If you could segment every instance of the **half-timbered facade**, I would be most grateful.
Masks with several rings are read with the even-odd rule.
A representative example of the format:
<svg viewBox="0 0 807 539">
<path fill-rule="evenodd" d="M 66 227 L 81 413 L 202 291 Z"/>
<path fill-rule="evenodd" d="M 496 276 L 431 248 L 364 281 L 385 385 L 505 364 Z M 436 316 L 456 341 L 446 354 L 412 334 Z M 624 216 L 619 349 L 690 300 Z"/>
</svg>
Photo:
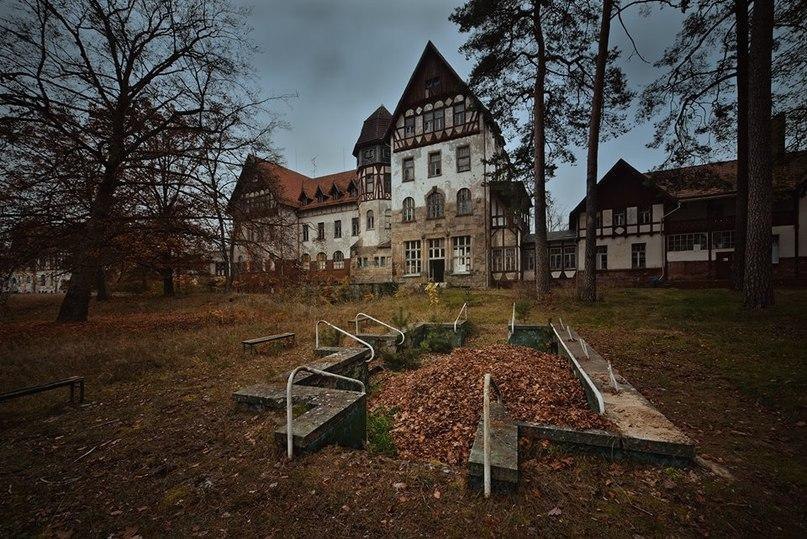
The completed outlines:
<svg viewBox="0 0 807 539">
<path fill-rule="evenodd" d="M 324 278 L 346 278 L 355 283 L 418 282 L 435 281 L 480 288 L 521 278 L 521 243 L 528 226 L 529 199 L 522 183 L 495 178 L 489 162 L 503 152 L 504 142 L 495 121 L 432 43 L 428 43 L 393 113 L 381 105 L 364 121 L 353 151 L 356 169 L 313 179 L 282 166 L 252 157 L 245 165 L 230 204 L 238 222 L 239 244 L 235 269 L 240 272 L 275 271 L 294 262 L 296 268 Z M 266 226 L 275 226 L 279 229 L 268 233 Z M 262 260 L 268 256 L 273 262 L 268 265 Z M 250 213 L 245 206 L 261 210 Z"/>
<path fill-rule="evenodd" d="M 598 183 L 597 239 L 596 266 L 599 277 L 617 282 L 643 284 L 663 281 L 674 282 L 725 280 L 730 278 L 734 252 L 736 160 L 696 166 L 642 173 L 620 159 Z M 772 259 L 775 278 L 807 280 L 807 152 L 784 153 L 776 152 L 774 171 L 774 205 L 772 217 Z M 584 265 L 584 249 L 586 229 L 585 199 L 570 213 L 570 230 L 549 234 L 551 276 L 557 279 L 571 279 Z M 534 279 L 533 267 L 525 267 L 525 278 Z"/>
</svg>

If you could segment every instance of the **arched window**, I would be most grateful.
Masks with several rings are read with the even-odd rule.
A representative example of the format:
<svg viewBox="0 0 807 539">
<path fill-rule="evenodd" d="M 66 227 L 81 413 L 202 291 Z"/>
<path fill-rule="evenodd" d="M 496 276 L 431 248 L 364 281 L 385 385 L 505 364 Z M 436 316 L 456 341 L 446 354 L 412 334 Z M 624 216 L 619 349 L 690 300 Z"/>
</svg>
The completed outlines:
<svg viewBox="0 0 807 539">
<path fill-rule="evenodd" d="M 368 210 L 366 214 L 366 229 L 369 230 L 373 230 L 374 228 L 374 214 L 372 210 Z"/>
<path fill-rule="evenodd" d="M 303 270 L 309 270 L 310 266 L 310 255 L 308 254 L 303 254 L 301 257 L 301 265 Z"/>
<path fill-rule="evenodd" d="M 342 252 L 337 250 L 333 255 L 333 265 L 334 269 L 344 269 L 344 257 Z"/>
<path fill-rule="evenodd" d="M 457 215 L 468 215 L 472 213 L 472 207 L 471 194 L 470 190 L 466 188 L 461 188 L 457 193 Z"/>
<path fill-rule="evenodd" d="M 431 219 L 444 217 L 445 198 L 442 193 L 435 191 L 428 195 L 426 200 L 427 206 L 427 218 Z"/>
<path fill-rule="evenodd" d="M 415 205 L 413 197 L 406 197 L 403 202 L 403 209 L 402 213 L 404 222 L 410 222 L 415 220 Z"/>
<path fill-rule="evenodd" d="M 319 252 L 316 257 L 318 269 L 321 271 L 326 269 L 326 263 L 327 257 L 325 253 L 323 252 Z"/>
</svg>

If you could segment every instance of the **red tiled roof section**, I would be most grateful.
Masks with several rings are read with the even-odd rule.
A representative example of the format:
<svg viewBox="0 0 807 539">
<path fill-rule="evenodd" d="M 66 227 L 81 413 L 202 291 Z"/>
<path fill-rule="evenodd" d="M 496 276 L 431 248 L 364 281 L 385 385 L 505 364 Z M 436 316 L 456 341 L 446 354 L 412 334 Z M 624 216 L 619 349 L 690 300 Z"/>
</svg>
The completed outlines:
<svg viewBox="0 0 807 539">
<path fill-rule="evenodd" d="M 677 198 L 686 198 L 709 197 L 727 194 L 733 194 L 736 190 L 736 177 L 737 161 L 733 160 L 645 173 L 658 187 Z M 775 162 L 773 182 L 775 191 L 791 191 L 807 180 L 807 151 L 789 153 Z"/>
<path fill-rule="evenodd" d="M 277 189 L 278 197 L 283 204 L 297 208 L 303 208 L 307 209 L 342 204 L 358 200 L 358 195 L 352 197 L 348 192 L 348 187 L 351 181 L 357 182 L 356 170 L 352 170 L 311 178 L 273 162 L 258 160 L 257 165 L 259 173 L 267 183 L 274 183 Z M 315 196 L 318 186 L 326 197 L 323 202 L 317 201 Z M 299 201 L 303 191 L 311 202 L 304 205 Z M 334 198 L 330 195 L 334 185 L 340 193 L 339 198 Z"/>
</svg>

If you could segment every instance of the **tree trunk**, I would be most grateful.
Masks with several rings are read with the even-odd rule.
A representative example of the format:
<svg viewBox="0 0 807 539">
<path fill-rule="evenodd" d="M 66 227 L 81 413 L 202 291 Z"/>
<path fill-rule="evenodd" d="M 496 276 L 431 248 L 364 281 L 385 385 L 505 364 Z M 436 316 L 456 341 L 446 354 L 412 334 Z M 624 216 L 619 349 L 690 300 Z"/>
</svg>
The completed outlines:
<svg viewBox="0 0 807 539">
<path fill-rule="evenodd" d="M 173 268 L 166 268 L 162 270 L 163 290 L 163 297 L 171 297 L 175 295 L 174 280 L 174 272 Z"/>
<path fill-rule="evenodd" d="M 771 91 L 771 68 L 773 41 L 773 0 L 756 0 L 754 6 L 751 27 L 749 62 L 749 110 L 748 121 L 749 141 L 748 198 L 748 215 L 743 293 L 745 307 L 753 309 L 766 307 L 774 303 L 771 251 L 772 237 L 772 151 L 770 138 L 772 102 Z"/>
<path fill-rule="evenodd" d="M 735 229 L 732 280 L 732 284 L 735 290 L 742 290 L 744 277 L 748 202 L 748 53 L 748 0 L 735 0 L 736 36 L 737 71 L 736 81 L 737 85 L 737 163 Z"/>
<path fill-rule="evenodd" d="M 610 23 L 613 0 L 603 0 L 602 18 L 598 41 L 598 54 L 597 54 L 588 139 L 587 167 L 586 172 L 586 217 L 585 260 L 582 281 L 578 280 L 578 298 L 587 302 L 596 302 L 596 223 L 597 203 L 596 196 L 598 157 L 598 152 L 604 95 L 604 84 L 605 72 L 608 56 L 608 46 L 610 31 Z"/>
<path fill-rule="evenodd" d="M 96 273 L 96 292 L 97 290 L 96 299 L 99 301 L 105 301 L 109 299 L 109 294 L 106 277 L 105 271 L 103 267 L 99 266 Z"/>
<path fill-rule="evenodd" d="M 546 188 L 545 135 L 545 106 L 544 99 L 546 67 L 545 49 L 543 31 L 541 26 L 542 22 L 539 4 L 536 8 L 533 31 L 538 45 L 538 63 L 533 93 L 534 101 L 533 115 L 534 143 L 534 194 L 535 216 L 535 276 L 536 290 L 538 299 L 543 299 L 550 293 L 550 273 L 548 255 Z"/>
</svg>

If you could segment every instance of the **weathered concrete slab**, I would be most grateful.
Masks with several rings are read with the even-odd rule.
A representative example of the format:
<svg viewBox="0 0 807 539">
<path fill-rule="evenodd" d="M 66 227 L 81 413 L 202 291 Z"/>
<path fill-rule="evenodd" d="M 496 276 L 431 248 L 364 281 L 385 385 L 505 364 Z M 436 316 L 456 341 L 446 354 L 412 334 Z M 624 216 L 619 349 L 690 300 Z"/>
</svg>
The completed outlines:
<svg viewBox="0 0 807 539">
<path fill-rule="evenodd" d="M 519 475 L 519 463 L 518 446 L 519 432 L 516 423 L 508 416 L 504 405 L 498 402 L 492 402 L 490 408 L 490 445 L 491 483 L 492 489 L 498 491 L 512 491 L 517 487 Z M 469 458 L 468 476 L 469 486 L 476 489 L 483 489 L 484 456 L 483 421 L 480 419 Z"/>
<path fill-rule="evenodd" d="M 369 376 L 366 362 L 370 356 L 370 350 L 362 346 L 362 348 L 323 348 L 317 349 L 317 354 L 329 349 L 330 353 L 318 360 L 306 363 L 306 366 L 359 380 L 367 385 Z M 300 372 L 295 379 L 295 384 L 339 388 L 337 389 L 356 390 L 356 385 L 306 372 Z M 291 371 L 282 374 L 279 379 L 286 381 Z"/>
<path fill-rule="evenodd" d="M 313 407 L 293 420 L 293 444 L 295 452 L 313 452 L 326 445 L 338 445 L 354 448 L 362 448 L 365 442 L 366 430 L 366 395 L 358 392 L 341 390 L 325 389 L 312 400 Z M 275 441 L 280 445 L 286 447 L 287 429 L 285 424 L 274 431 Z M 295 391 L 299 388 L 295 386 Z"/>
<path fill-rule="evenodd" d="M 454 348 L 463 346 L 470 332 L 470 324 L 466 321 L 457 322 L 456 331 L 454 329 L 454 323 L 442 323 L 420 322 L 410 327 L 405 330 L 406 338 L 406 344 L 411 347 L 419 347 L 422 341 L 426 338 L 429 333 L 436 332 L 446 336 Z"/>
<path fill-rule="evenodd" d="M 580 430 L 552 425 L 527 422 L 517 422 L 520 436 L 532 439 L 546 439 L 558 443 L 596 447 L 608 450 L 621 449 L 621 438 L 619 434 L 597 429 Z"/>
<path fill-rule="evenodd" d="M 615 389 L 610 380 L 607 361 L 587 344 L 585 353 L 578 334 L 572 330 L 570 338 L 568 330 L 562 331 L 558 328 L 559 340 L 559 352 L 570 359 L 581 371 L 579 377 L 587 379 L 600 395 L 604 409 L 603 416 L 613 422 L 620 436 L 622 449 L 639 457 L 645 456 L 649 459 L 668 457 L 677 460 L 688 460 L 694 458 L 695 452 L 694 442 L 671 422 L 614 369 L 613 373 L 619 389 Z"/>
</svg>

